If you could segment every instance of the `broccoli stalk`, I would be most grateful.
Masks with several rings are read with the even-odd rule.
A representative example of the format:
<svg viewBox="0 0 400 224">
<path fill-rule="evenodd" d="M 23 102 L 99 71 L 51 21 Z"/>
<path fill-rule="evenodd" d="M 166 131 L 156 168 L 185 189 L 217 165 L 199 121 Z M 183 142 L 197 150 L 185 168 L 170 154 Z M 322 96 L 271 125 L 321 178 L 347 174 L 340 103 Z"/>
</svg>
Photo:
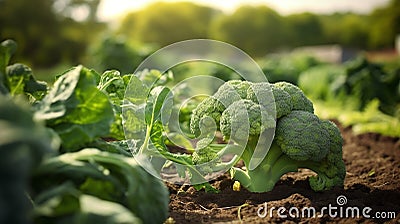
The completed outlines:
<svg viewBox="0 0 400 224">
<path fill-rule="evenodd" d="M 224 139 L 244 148 L 241 154 L 237 154 L 244 162 L 246 169 L 232 168 L 231 173 L 232 178 L 239 181 L 244 187 L 253 192 L 264 192 L 271 191 L 282 175 L 291 172 L 296 172 L 300 168 L 307 168 L 316 172 L 318 176 L 309 178 L 311 188 L 316 191 L 328 190 L 335 186 L 343 186 L 346 171 L 342 156 L 342 147 L 343 141 L 339 130 L 333 122 L 320 120 L 314 113 L 312 102 L 307 98 L 299 88 L 289 83 L 283 82 L 273 84 L 265 83 L 255 83 L 234 80 L 226 83 L 212 96 L 201 103 L 193 112 L 191 120 L 191 128 L 194 135 L 206 136 L 208 130 L 216 130 L 208 126 L 217 125 L 217 129 L 222 133 Z M 258 149 L 269 150 L 257 167 L 251 165 L 253 157 Z M 265 140 L 265 136 L 275 130 L 275 135 L 270 145 Z M 201 155 L 211 155 L 204 152 L 197 154 L 196 160 L 201 162 Z M 271 97 L 275 99 L 275 103 L 271 101 Z M 209 146 L 203 146 L 205 151 Z M 215 120 L 210 123 L 210 118 Z M 210 161 L 210 157 L 204 160 Z"/>
<path fill-rule="evenodd" d="M 239 168 L 233 167 L 230 173 L 232 177 L 240 182 L 242 186 L 252 192 L 264 192 L 271 191 L 279 180 L 281 176 L 289 172 L 296 172 L 298 168 L 296 162 L 292 160 L 287 156 L 283 154 L 280 148 L 277 144 L 272 144 L 269 150 L 267 155 L 259 166 L 252 170 L 245 171 Z M 252 156 L 250 148 L 246 148 L 241 157 L 244 162 L 246 167 L 249 167 L 249 162 Z"/>
<path fill-rule="evenodd" d="M 345 167 L 341 157 L 335 157 L 334 152 L 328 153 L 327 157 L 326 157 L 320 161 L 304 160 L 296 160 L 291 158 L 286 154 L 282 150 L 276 141 L 274 141 L 269 150 L 267 155 L 259 166 L 252 170 L 247 170 L 245 171 L 239 168 L 233 167 L 230 172 L 232 177 L 240 182 L 247 189 L 252 192 L 266 192 L 271 191 L 283 175 L 290 172 L 297 172 L 299 168 L 306 168 L 316 172 L 318 176 L 309 177 L 310 187 L 315 191 L 327 190 L 335 186 L 342 186 L 345 175 Z M 248 168 L 251 157 L 252 145 L 246 148 L 241 157 Z M 327 160 L 333 156 L 334 161 Z"/>
</svg>

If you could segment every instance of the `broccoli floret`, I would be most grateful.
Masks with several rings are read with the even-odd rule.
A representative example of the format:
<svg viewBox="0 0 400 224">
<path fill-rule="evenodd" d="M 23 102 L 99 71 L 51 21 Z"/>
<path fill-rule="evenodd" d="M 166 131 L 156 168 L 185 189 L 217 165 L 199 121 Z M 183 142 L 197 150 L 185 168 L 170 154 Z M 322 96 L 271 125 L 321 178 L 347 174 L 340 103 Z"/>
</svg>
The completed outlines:
<svg viewBox="0 0 400 224">
<path fill-rule="evenodd" d="M 244 140 L 247 141 L 248 136 L 256 136 L 260 133 L 267 129 L 275 127 L 275 119 L 264 110 L 262 108 L 259 104 L 257 104 L 250 100 L 240 100 L 231 104 L 222 114 L 220 121 L 220 129 L 225 139 L 231 138 L 236 141 L 239 142 Z M 249 119 L 242 119 L 247 118 Z"/>
<path fill-rule="evenodd" d="M 210 146 L 210 142 L 211 140 L 209 138 L 200 139 L 196 146 L 196 148 L 192 155 L 192 161 L 194 165 L 198 168 L 201 173 L 205 174 L 212 173 L 213 171 L 213 167 L 216 167 L 220 161 L 221 161 L 219 151 L 220 153 L 221 147 L 212 147 Z"/>
<path fill-rule="evenodd" d="M 203 129 L 203 131 L 207 131 L 211 128 L 216 125 L 220 126 L 219 125 L 220 118 L 222 113 L 225 109 L 224 105 L 214 97 L 208 97 L 199 104 L 193 112 L 191 117 L 190 126 L 191 131 L 196 135 L 194 136 L 199 136 L 201 133 L 201 126 Z M 208 117 L 215 121 L 210 123 L 210 119 L 206 119 L 204 118 Z"/>
<path fill-rule="evenodd" d="M 293 159 L 301 161 L 310 160 L 315 161 L 319 161 L 327 155 L 330 147 L 330 136 L 328 132 L 324 127 L 321 120 L 315 115 L 311 113 L 303 111 L 292 111 L 290 114 L 282 118 L 277 124 L 275 140 L 282 149 L 283 152 Z"/>
<path fill-rule="evenodd" d="M 311 113 L 314 113 L 313 103 L 306 97 L 299 87 L 287 82 L 278 82 L 274 84 L 274 86 L 283 90 L 289 94 L 291 98 L 292 105 L 292 109 L 295 110 L 302 110 L 307 111 Z"/>
<path fill-rule="evenodd" d="M 204 131 L 208 131 L 207 127 L 215 125 L 219 128 L 220 126 L 220 119 L 224 111 L 234 103 L 241 100 L 250 100 L 261 106 L 262 110 L 274 115 L 275 109 L 274 101 L 272 95 L 267 93 L 271 91 L 271 88 L 268 83 L 253 83 L 246 81 L 232 80 L 223 84 L 214 95 L 203 100 L 192 113 L 190 124 L 190 129 L 194 135 L 199 137 L 204 127 Z M 263 104 L 259 104 L 257 97 L 262 98 Z M 214 122 L 213 124 L 209 119 L 205 119 L 205 117 L 210 117 Z"/>
<path fill-rule="evenodd" d="M 276 115 L 276 119 L 286 115 L 290 113 L 292 109 L 291 96 L 287 92 L 280 88 L 276 87 L 276 86 L 266 82 L 256 83 L 252 84 L 252 88 L 249 88 L 247 94 L 247 98 L 255 103 L 260 104 L 267 109 L 271 109 L 268 111 L 271 115 L 275 112 L 271 108 L 275 105 Z M 272 89 L 272 95 L 270 94 Z"/>
<path fill-rule="evenodd" d="M 246 99 L 249 88 L 251 88 L 252 83 L 245 81 L 236 80 L 232 80 L 223 84 L 214 95 L 215 98 L 218 99 L 227 107 L 232 104 L 232 103 L 241 99 Z"/>
<path fill-rule="evenodd" d="M 194 151 L 192 155 L 192 158 L 193 164 L 198 165 L 210 162 L 216 158 L 217 157 L 217 153 L 210 147 L 206 147 L 204 148 L 200 148 Z"/>
<path fill-rule="evenodd" d="M 277 145 L 281 148 L 282 152 L 295 162 L 299 168 L 308 168 L 316 172 L 319 176 L 310 178 L 310 184 L 313 190 L 317 191 L 329 189 L 335 186 L 343 185 L 343 181 L 345 176 L 345 166 L 342 157 L 342 147 L 343 141 L 339 130 L 334 123 L 327 121 L 321 121 L 316 115 L 303 111 L 294 111 L 290 114 L 280 119 L 276 131 L 276 139 Z M 307 139 L 307 141 L 299 141 L 302 139 Z"/>
<path fill-rule="evenodd" d="M 224 140 L 232 141 L 244 147 L 244 151 L 239 155 L 246 167 L 246 171 L 235 167 L 231 169 L 232 178 L 239 181 L 244 187 L 253 192 L 264 192 L 272 190 L 275 185 L 279 180 L 281 176 L 289 172 L 295 172 L 300 168 L 307 168 L 316 172 L 317 176 L 309 178 L 310 185 L 313 190 L 318 191 L 330 189 L 335 186 L 343 186 L 346 171 L 342 156 L 342 147 L 343 141 L 339 130 L 333 122 L 320 120 L 315 114 L 312 103 L 299 88 L 289 83 L 283 82 L 274 84 L 264 83 L 252 83 L 244 81 L 232 81 L 221 86 L 217 94 L 208 98 L 215 99 L 237 95 L 226 108 L 214 105 L 209 105 L 210 100 L 206 100 L 206 104 L 200 104 L 195 111 L 204 111 L 200 116 L 215 118 L 215 122 L 218 126 L 218 130 L 222 133 Z M 269 132 L 276 127 L 275 136 L 267 154 L 256 168 L 250 169 L 250 162 L 257 146 L 266 147 L 270 146 L 263 138 L 263 133 Z M 193 156 L 203 157 L 202 160 L 209 161 L 209 154 L 203 152 Z M 200 121 L 198 113 L 193 113 L 191 122 Z M 195 134 L 200 125 L 191 123 L 192 130 Z M 212 151 L 212 147 L 204 146 L 204 150 Z M 205 105 L 209 108 L 198 108 Z M 238 90 L 236 94 L 231 91 Z M 223 94 L 226 89 L 228 94 Z M 200 157 L 195 160 L 200 161 Z"/>
</svg>

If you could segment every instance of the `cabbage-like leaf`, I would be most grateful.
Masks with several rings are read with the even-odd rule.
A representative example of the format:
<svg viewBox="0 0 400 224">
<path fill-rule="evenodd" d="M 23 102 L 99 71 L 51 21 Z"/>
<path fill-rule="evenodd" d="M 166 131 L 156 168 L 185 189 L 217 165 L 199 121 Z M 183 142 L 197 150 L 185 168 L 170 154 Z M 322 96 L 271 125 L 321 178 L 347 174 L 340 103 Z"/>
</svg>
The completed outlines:
<svg viewBox="0 0 400 224">
<path fill-rule="evenodd" d="M 48 126 L 54 129 L 60 136 L 62 140 L 62 146 L 68 151 L 79 149 L 79 147 L 96 139 L 96 138 L 108 135 L 110 127 L 114 117 L 112 106 L 107 95 L 97 88 L 97 82 L 98 74 L 91 70 L 85 68 L 80 65 L 68 71 L 58 78 L 53 87 L 45 97 L 40 101 L 36 107 L 35 118 L 39 120 L 44 120 Z"/>
</svg>

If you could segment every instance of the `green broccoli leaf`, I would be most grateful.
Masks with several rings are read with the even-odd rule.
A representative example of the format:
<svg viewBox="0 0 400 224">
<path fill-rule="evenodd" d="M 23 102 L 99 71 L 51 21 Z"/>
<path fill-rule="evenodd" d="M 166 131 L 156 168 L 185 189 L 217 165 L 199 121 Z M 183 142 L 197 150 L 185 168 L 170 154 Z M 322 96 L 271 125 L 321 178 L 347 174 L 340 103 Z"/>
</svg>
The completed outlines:
<svg viewBox="0 0 400 224">
<path fill-rule="evenodd" d="M 61 223 L 108 223 L 112 224 L 116 223 L 120 224 L 137 223 L 142 223 L 142 221 L 133 213 L 123 206 L 117 203 L 105 200 L 89 195 L 83 194 L 78 190 L 75 187 L 72 182 L 66 182 L 63 184 L 50 189 L 37 196 L 35 202 L 36 206 L 33 215 L 35 223 L 52 223 L 56 222 Z"/>
<path fill-rule="evenodd" d="M 160 223 L 167 218 L 168 206 L 168 191 L 162 182 L 155 177 L 148 173 L 137 163 L 135 159 L 113 153 L 103 152 L 96 149 L 88 148 L 78 152 L 70 153 L 66 153 L 59 156 L 48 159 L 36 170 L 34 178 L 34 189 L 36 190 L 53 188 L 55 184 L 68 180 L 72 182 L 82 193 L 92 195 L 100 199 L 119 203 L 124 206 L 139 217 L 145 223 Z"/>
<path fill-rule="evenodd" d="M 114 116 L 111 104 L 107 96 L 96 87 L 96 81 L 98 74 L 81 66 L 78 66 L 68 71 L 58 78 L 50 92 L 40 101 L 36 107 L 35 116 L 36 119 L 46 121 L 47 126 L 51 127 L 60 135 L 64 149 L 68 151 L 77 149 L 84 144 L 92 141 L 99 137 L 108 135 L 111 123 L 113 120 Z"/>
<path fill-rule="evenodd" d="M 52 136 L 46 128 L 41 124 L 33 120 L 32 115 L 28 108 L 20 101 L 18 105 L 13 101 L 11 97 L 0 95 L 0 189 L 1 195 L 0 200 L 0 204 L 8 206 L 2 206 L 2 210 L 0 216 L 1 223 L 28 223 L 27 218 L 31 208 L 29 200 L 27 196 L 28 184 L 28 179 L 31 173 L 41 162 L 44 157 L 52 153 Z M 59 147 L 55 143 L 54 148 Z"/>
<path fill-rule="evenodd" d="M 132 75 L 126 75 L 122 76 L 119 71 L 114 70 L 106 71 L 101 75 L 100 80 L 97 86 L 97 88 L 103 92 L 108 95 L 109 99 L 112 104 L 114 115 L 114 121 L 111 125 L 110 130 L 110 137 L 114 138 L 118 140 L 122 140 L 126 138 L 125 137 L 122 122 L 122 107 L 126 88 Z"/>
<path fill-rule="evenodd" d="M 11 95 L 23 94 L 27 94 L 31 96 L 36 100 L 39 100 L 43 98 L 47 91 L 47 83 L 43 82 L 36 81 L 33 75 L 32 70 L 27 66 L 19 63 L 7 66 L 6 71 L 7 86 L 8 86 Z"/>
<path fill-rule="evenodd" d="M 132 76 L 126 90 L 122 107 L 122 117 L 124 125 L 123 126 L 126 139 L 133 140 L 135 141 L 135 145 L 132 149 L 135 154 L 139 149 L 138 145 L 143 143 L 144 137 L 146 134 L 147 124 L 146 126 L 144 109 L 146 105 L 147 99 L 149 93 L 149 89 L 145 86 L 141 80 L 135 76 Z"/>
<path fill-rule="evenodd" d="M 15 52 L 17 47 L 17 44 L 12 40 L 6 40 L 0 43 L 0 93 L 3 94 L 7 94 L 9 93 L 9 89 L 5 86 L 6 80 L 6 68 L 10 61 L 11 57 Z"/>
<path fill-rule="evenodd" d="M 181 178 L 185 179 L 189 178 L 192 183 L 202 183 L 206 182 L 203 176 L 195 167 L 190 154 L 180 154 L 170 152 L 165 143 L 168 139 L 164 132 L 168 131 L 166 126 L 171 115 L 173 101 L 171 91 L 165 86 L 156 86 L 151 90 L 147 86 L 149 80 L 142 81 L 133 75 L 130 85 L 127 90 L 126 98 L 123 110 L 125 129 L 127 136 L 128 142 L 133 143 L 130 145 L 134 155 L 142 154 L 148 159 L 147 162 L 151 163 L 152 169 L 156 171 L 155 175 L 160 175 L 164 169 L 169 169 L 173 163 L 174 169 Z M 157 84 L 155 81 L 151 83 Z"/>
</svg>

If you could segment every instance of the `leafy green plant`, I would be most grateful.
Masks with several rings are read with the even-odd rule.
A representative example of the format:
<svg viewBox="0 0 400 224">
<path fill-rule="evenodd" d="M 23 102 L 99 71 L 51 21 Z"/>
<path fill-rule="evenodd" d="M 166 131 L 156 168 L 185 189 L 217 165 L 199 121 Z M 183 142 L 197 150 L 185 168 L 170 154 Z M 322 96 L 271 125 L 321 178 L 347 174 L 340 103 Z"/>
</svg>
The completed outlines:
<svg viewBox="0 0 400 224">
<path fill-rule="evenodd" d="M 301 73 L 299 77 L 299 87 L 304 91 L 306 95 L 315 100 L 334 101 L 340 106 L 344 106 L 351 102 L 355 108 L 360 111 L 364 109 L 371 101 L 375 99 L 379 100 L 379 110 L 389 115 L 396 115 L 399 106 L 400 98 L 399 86 L 400 82 L 400 73 L 397 67 L 392 65 L 387 66 L 369 61 L 363 56 L 358 57 L 349 61 L 342 65 L 322 65 L 310 68 Z M 386 67 L 391 67 L 390 69 Z"/>
<path fill-rule="evenodd" d="M 267 57 L 259 61 L 261 67 L 269 82 L 275 83 L 273 82 L 284 81 L 289 82 L 296 85 L 298 84 L 298 80 L 301 73 L 313 67 L 322 64 L 314 58 L 308 55 L 299 53 L 293 53 L 291 54 L 279 55 L 275 55 Z"/>
<path fill-rule="evenodd" d="M 153 164 L 154 170 L 159 171 L 171 162 L 178 164 L 177 171 L 182 178 L 189 177 L 192 184 L 205 182 L 203 175 L 194 165 L 191 154 L 179 153 L 171 153 L 166 143 L 170 143 L 165 131 L 169 131 L 166 125 L 173 106 L 173 95 L 170 89 L 164 85 L 166 80 L 162 76 L 163 74 L 157 71 L 146 71 L 146 70 L 136 76 L 132 76 L 126 95 L 127 104 L 124 108 L 123 114 L 126 121 L 125 130 L 127 134 L 126 138 L 136 143 L 132 150 L 134 154 L 142 154 L 149 157 L 162 158 L 164 161 L 156 160 L 160 163 Z M 207 191 L 217 191 L 206 183 L 195 187 L 199 189 L 205 187 Z M 179 138 L 175 134 L 175 140 Z M 187 176 L 186 170 L 190 174 Z"/>
<path fill-rule="evenodd" d="M 82 66 L 73 67 L 59 76 L 52 87 L 43 82 L 36 81 L 30 68 L 21 64 L 9 65 L 10 58 L 17 45 L 12 41 L 5 41 L 0 44 L 0 129 L 0 146 L 1 162 L 0 169 L 1 195 L 0 204 L 6 205 L 0 214 L 0 223 L 7 223 L 83 223 L 161 223 L 167 218 L 169 197 L 165 185 L 158 179 L 148 173 L 133 159 L 126 141 L 109 141 L 123 139 L 122 121 L 120 117 L 123 95 L 131 75 L 122 76 L 116 71 L 105 72 L 101 75 Z"/>
<path fill-rule="evenodd" d="M 399 92 L 400 74 L 398 67 L 394 64 L 379 64 L 370 62 L 366 58 L 361 56 L 342 65 L 324 65 L 311 68 L 300 75 L 299 82 L 299 86 L 305 93 L 309 97 L 313 100 L 316 106 L 316 114 L 326 119 L 335 119 L 345 126 L 351 126 L 355 133 L 373 132 L 391 136 L 400 136 L 397 126 L 399 122 L 400 104 Z"/>
<path fill-rule="evenodd" d="M 371 132 L 375 133 L 379 133 L 388 136 L 399 137 L 400 135 L 399 124 L 400 126 L 400 119 L 397 117 L 391 116 L 384 113 L 379 110 L 380 102 L 376 99 L 374 99 L 361 111 L 353 107 L 341 107 L 334 103 L 325 102 L 321 101 L 315 101 L 316 113 L 317 114 L 325 119 L 335 119 L 339 121 L 343 126 L 347 127 L 351 127 L 354 133 L 359 134 Z"/>
<path fill-rule="evenodd" d="M 0 93 L 7 94 L 7 93 L 13 96 L 18 95 L 26 95 L 31 98 L 32 101 L 40 100 L 47 92 L 47 87 L 46 83 L 37 81 L 33 76 L 31 69 L 28 66 L 18 63 L 10 65 L 9 64 L 12 54 L 16 52 L 17 44 L 12 40 L 5 40 L 0 45 L 0 82 L 2 82 L 0 86 Z"/>
<path fill-rule="evenodd" d="M 29 219 L 29 212 L 32 206 L 29 197 L 27 197 L 27 190 L 32 170 L 36 168 L 41 162 L 45 155 L 52 152 L 52 136 L 49 130 L 39 123 L 34 121 L 28 107 L 25 103 L 19 102 L 18 104 L 8 97 L 0 94 L 0 187 L 0 202 L 2 211 L 0 214 L 0 223 L 27 223 Z M 57 147 L 57 142 L 55 142 L 54 147 Z"/>
<path fill-rule="evenodd" d="M 95 68 L 100 71 L 113 70 L 117 70 L 125 74 L 133 73 L 136 67 L 142 62 L 144 58 L 151 54 L 153 50 L 151 46 L 134 44 L 130 43 L 128 39 L 123 36 L 109 36 L 111 35 L 103 37 L 98 43 L 95 43 L 90 51 L 90 60 Z"/>
<path fill-rule="evenodd" d="M 51 188 L 39 195 L 37 197 L 35 201 L 36 206 L 34 210 L 34 219 L 36 223 L 53 223 L 62 220 L 67 223 L 104 223 L 108 224 L 118 223 L 123 224 L 138 223 L 142 223 L 142 220 L 136 216 L 129 210 L 125 207 L 117 203 L 111 201 L 105 200 L 86 194 L 84 194 L 80 191 L 70 182 L 67 182 L 61 185 Z"/>
<path fill-rule="evenodd" d="M 159 223 L 165 221 L 168 210 L 168 200 L 164 199 L 168 197 L 168 192 L 165 186 L 161 184 L 159 180 L 146 172 L 134 159 L 113 153 L 103 152 L 97 149 L 93 149 L 87 148 L 74 153 L 67 153 L 47 160 L 35 171 L 34 180 L 34 189 L 44 189 L 53 188 L 55 184 L 67 180 L 81 193 L 91 195 L 97 198 L 117 203 L 125 207 L 141 220 L 145 223 Z"/>
<path fill-rule="evenodd" d="M 352 61 L 349 61 L 345 66 L 346 71 L 345 72 L 346 77 L 345 80 L 339 88 L 343 89 L 347 95 L 343 97 L 352 97 L 358 99 L 359 103 L 359 110 L 364 109 L 371 100 L 378 99 L 380 103 L 378 108 L 385 113 L 391 115 L 395 114 L 400 101 L 399 87 L 400 81 L 400 72 L 395 71 L 392 73 L 387 73 L 382 65 L 368 61 L 365 57 L 360 57 Z"/>
<path fill-rule="evenodd" d="M 36 106 L 35 118 L 39 120 L 45 121 L 47 126 L 52 128 L 58 133 L 62 140 L 62 146 L 68 150 L 75 150 L 79 147 L 109 133 L 110 125 L 114 118 L 112 106 L 107 95 L 97 89 L 97 84 L 98 74 L 91 70 L 85 68 L 80 65 L 68 71 L 59 77 L 49 92 Z"/>
<path fill-rule="evenodd" d="M 299 77 L 298 84 L 299 88 L 310 98 L 316 100 L 316 99 L 326 101 L 331 100 L 333 101 L 338 100 L 339 96 L 344 94 L 344 91 L 341 92 L 341 87 L 344 83 L 346 78 L 345 74 L 345 70 L 342 66 L 336 65 L 320 65 L 311 68 L 301 73 Z"/>
<path fill-rule="evenodd" d="M 101 75 L 100 80 L 97 85 L 97 88 L 108 96 L 111 103 L 114 114 L 114 120 L 110 128 L 110 137 L 115 138 L 113 139 L 121 140 L 125 139 L 122 123 L 122 108 L 125 91 L 132 75 L 129 74 L 125 75 L 121 75 L 119 71 L 113 70 L 109 71 L 106 71 Z"/>
</svg>

